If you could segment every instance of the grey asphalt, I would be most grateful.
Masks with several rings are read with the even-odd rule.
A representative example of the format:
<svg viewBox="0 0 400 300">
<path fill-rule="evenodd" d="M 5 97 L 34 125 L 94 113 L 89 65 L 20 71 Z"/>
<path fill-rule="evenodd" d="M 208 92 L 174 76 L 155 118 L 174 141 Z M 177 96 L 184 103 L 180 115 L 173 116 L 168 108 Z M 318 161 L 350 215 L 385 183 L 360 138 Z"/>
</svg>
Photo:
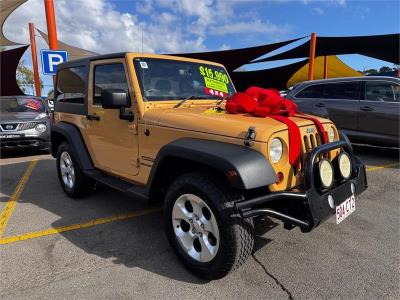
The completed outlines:
<svg viewBox="0 0 400 300">
<path fill-rule="evenodd" d="M 400 231 L 400 173 L 398 165 L 386 168 L 368 172 L 369 189 L 357 199 L 355 212 L 340 225 L 336 225 L 334 216 L 311 233 L 303 234 L 297 229 L 286 231 L 280 223 L 267 219 L 257 225 L 257 235 L 254 253 L 240 269 L 221 280 L 208 282 L 195 277 L 184 268 L 172 252 L 165 237 L 161 212 L 125 220 L 4 245 L 0 245 L 0 297 L 6 299 L 124 299 L 128 298 L 231 299 L 247 298 L 278 299 L 399 299 L 400 291 Z M 84 222 L 98 218 L 134 211 L 139 211 L 147 208 L 144 204 L 140 204 L 120 193 L 105 187 L 99 187 L 94 194 L 83 200 L 76 201 L 65 196 L 59 185 L 55 169 L 55 161 L 49 156 L 24 156 L 20 158 L 10 155 L 0 161 L 1 178 L 0 211 L 4 208 L 6 203 L 31 159 L 40 159 L 23 191 L 5 232 L 4 237 Z M 399 163 L 399 151 L 366 147 L 357 147 L 356 152 L 369 167 Z"/>
</svg>

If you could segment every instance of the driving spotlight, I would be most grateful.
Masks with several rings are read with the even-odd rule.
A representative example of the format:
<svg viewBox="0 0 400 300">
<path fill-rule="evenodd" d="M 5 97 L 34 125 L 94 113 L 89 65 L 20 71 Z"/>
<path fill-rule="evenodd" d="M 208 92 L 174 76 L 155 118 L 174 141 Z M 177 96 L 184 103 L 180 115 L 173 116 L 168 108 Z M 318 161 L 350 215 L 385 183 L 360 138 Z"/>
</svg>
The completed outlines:
<svg viewBox="0 0 400 300">
<path fill-rule="evenodd" d="M 321 183 L 323 187 L 327 189 L 331 187 L 333 183 L 334 179 L 334 173 L 332 165 L 330 161 L 326 159 L 322 159 L 319 163 L 319 174 Z"/>
<path fill-rule="evenodd" d="M 351 175 L 352 168 L 351 165 L 351 161 L 349 156 L 347 153 L 343 152 L 338 157 L 339 170 L 341 174 L 341 176 L 345 179 L 349 179 Z"/>
</svg>

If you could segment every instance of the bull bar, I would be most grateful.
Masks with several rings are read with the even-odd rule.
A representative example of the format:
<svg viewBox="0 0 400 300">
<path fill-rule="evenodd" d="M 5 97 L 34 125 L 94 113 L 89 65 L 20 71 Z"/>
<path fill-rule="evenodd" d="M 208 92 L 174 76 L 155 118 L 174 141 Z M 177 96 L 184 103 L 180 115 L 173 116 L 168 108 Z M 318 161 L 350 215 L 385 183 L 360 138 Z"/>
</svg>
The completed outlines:
<svg viewBox="0 0 400 300">
<path fill-rule="evenodd" d="M 355 187 L 355 195 L 361 194 L 367 187 L 367 181 L 365 167 L 363 163 L 354 155 L 350 144 L 345 141 L 338 141 L 322 145 L 315 148 L 307 155 L 305 162 L 304 177 L 305 175 L 305 192 L 293 192 L 289 191 L 277 192 L 273 192 L 251 199 L 244 200 L 236 203 L 236 207 L 242 217 L 247 218 L 265 215 L 283 221 L 286 229 L 290 229 L 296 226 L 300 227 L 302 232 L 308 232 L 320 224 L 335 213 L 335 208 L 329 205 L 328 200 L 329 195 L 333 197 L 335 206 L 343 202 L 353 194 L 351 184 L 353 183 Z M 315 162 L 318 156 L 327 152 L 339 148 L 344 150 L 349 154 L 352 165 L 352 173 L 349 179 L 341 181 L 337 179 L 334 185 L 330 189 L 324 190 L 316 186 L 315 179 Z"/>
</svg>

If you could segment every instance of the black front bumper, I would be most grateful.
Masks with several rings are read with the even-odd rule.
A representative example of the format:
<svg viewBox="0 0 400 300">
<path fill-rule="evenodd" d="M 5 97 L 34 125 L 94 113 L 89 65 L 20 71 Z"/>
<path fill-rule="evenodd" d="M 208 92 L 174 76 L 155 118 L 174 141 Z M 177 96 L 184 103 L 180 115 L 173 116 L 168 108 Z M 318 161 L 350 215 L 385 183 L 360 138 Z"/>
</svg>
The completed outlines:
<svg viewBox="0 0 400 300">
<path fill-rule="evenodd" d="M 303 232 L 310 231 L 335 213 L 335 207 L 343 202 L 353 195 L 351 185 L 353 183 L 355 187 L 355 195 L 361 194 L 367 187 L 367 181 L 365 167 L 363 163 L 353 154 L 351 146 L 344 141 L 339 141 L 319 146 L 312 150 L 308 155 L 305 162 L 305 192 L 274 192 L 251 199 L 241 201 L 235 204 L 243 218 L 254 217 L 262 215 L 266 215 L 280 220 L 284 222 L 286 228 L 291 228 L 298 225 Z M 337 178 L 333 187 L 327 190 L 320 189 L 316 184 L 315 179 L 315 160 L 323 153 L 340 148 L 349 153 L 352 163 L 352 175 L 348 180 L 342 181 Z M 334 203 L 334 208 L 331 207 L 328 201 L 329 194 L 333 197 Z"/>
</svg>

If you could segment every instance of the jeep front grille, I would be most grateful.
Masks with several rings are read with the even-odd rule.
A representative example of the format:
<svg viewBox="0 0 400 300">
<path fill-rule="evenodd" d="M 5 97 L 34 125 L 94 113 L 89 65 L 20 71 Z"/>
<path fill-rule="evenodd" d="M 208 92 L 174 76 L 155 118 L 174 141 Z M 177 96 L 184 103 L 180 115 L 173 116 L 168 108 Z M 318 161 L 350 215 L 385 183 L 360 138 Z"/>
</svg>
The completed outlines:
<svg viewBox="0 0 400 300">
<path fill-rule="evenodd" d="M 320 135 L 318 134 L 320 133 L 313 133 L 311 134 L 307 134 L 303 136 L 303 146 L 305 151 L 303 152 L 307 153 L 311 151 L 313 149 L 321 145 L 322 144 Z"/>
<path fill-rule="evenodd" d="M 322 144 L 322 140 L 320 134 L 318 133 L 314 133 L 308 134 L 308 133 L 303 135 L 302 156 L 301 161 L 303 166 L 306 158 L 306 155 L 314 149 Z M 323 155 L 319 156 L 316 161 L 318 161 Z M 330 157 L 330 155 L 328 152 L 328 157 Z"/>
</svg>

